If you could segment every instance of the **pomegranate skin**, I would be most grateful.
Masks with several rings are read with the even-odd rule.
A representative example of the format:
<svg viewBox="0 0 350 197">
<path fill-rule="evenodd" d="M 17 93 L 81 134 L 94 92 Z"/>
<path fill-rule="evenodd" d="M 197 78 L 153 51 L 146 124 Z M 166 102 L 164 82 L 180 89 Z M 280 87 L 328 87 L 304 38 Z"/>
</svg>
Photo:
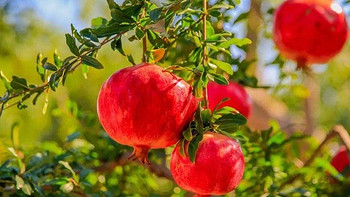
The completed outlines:
<svg viewBox="0 0 350 197">
<path fill-rule="evenodd" d="M 220 103 L 224 98 L 228 98 L 231 99 L 223 103 L 218 107 L 220 108 L 226 106 L 234 108 L 247 118 L 248 118 L 251 112 L 252 108 L 252 103 L 251 99 L 245 90 L 242 86 L 235 82 L 230 81 L 228 85 L 221 85 L 214 82 L 209 82 L 207 88 L 209 104 L 209 108 L 213 111 L 216 105 Z"/>
<path fill-rule="evenodd" d="M 219 134 L 210 132 L 204 134 L 204 139 L 200 142 L 195 161 L 196 162 L 192 164 L 188 156 L 184 157 L 181 156 L 179 150 L 179 143 L 175 148 L 171 156 L 170 169 L 176 183 L 182 188 L 200 195 L 221 195 L 233 191 L 238 185 L 242 178 L 244 171 L 244 157 L 240 145 L 234 140 L 226 136 Z"/>
<path fill-rule="evenodd" d="M 348 37 L 348 28 L 345 15 L 340 5 L 332 0 L 287 0 L 279 6 L 274 15 L 273 39 L 277 47 L 280 51 L 282 55 L 289 59 L 294 60 L 301 66 L 316 63 L 325 63 L 341 51 Z"/>
<path fill-rule="evenodd" d="M 148 149 L 159 148 L 164 148 L 175 144 L 181 137 L 182 129 L 192 120 L 197 104 L 197 100 L 192 94 L 192 87 L 182 79 L 154 64 L 143 63 L 138 65 L 120 70 L 111 75 L 101 88 L 98 98 L 97 109 L 99 120 L 106 131 L 111 138 L 121 144 L 128 145 L 134 147 L 134 151 L 133 155 L 143 163 L 148 163 L 147 158 Z"/>
<path fill-rule="evenodd" d="M 344 146 L 342 146 L 335 156 L 333 158 L 331 162 L 331 165 L 340 173 L 341 173 L 350 165 L 350 161 L 348 156 L 347 154 L 346 147 Z M 347 176 L 350 176 L 350 174 L 349 172 Z"/>
</svg>

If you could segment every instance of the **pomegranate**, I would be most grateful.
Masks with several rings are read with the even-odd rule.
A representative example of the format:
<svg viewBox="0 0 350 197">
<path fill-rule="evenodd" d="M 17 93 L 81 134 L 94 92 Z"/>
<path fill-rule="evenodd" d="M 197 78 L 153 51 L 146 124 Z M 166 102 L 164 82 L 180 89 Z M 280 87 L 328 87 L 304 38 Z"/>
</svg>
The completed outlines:
<svg viewBox="0 0 350 197">
<path fill-rule="evenodd" d="M 333 158 L 331 162 L 331 164 L 339 173 L 343 173 L 349 166 L 350 168 L 350 160 L 345 146 L 342 146 L 335 156 Z M 348 171 L 347 176 L 350 176 L 350 171 Z"/>
<path fill-rule="evenodd" d="M 148 163 L 147 154 L 149 149 L 160 148 L 164 148 L 175 144 L 181 137 L 181 130 L 192 120 L 197 104 L 197 99 L 192 95 L 191 86 L 182 79 L 154 64 L 143 63 L 138 65 L 120 70 L 114 73 L 103 85 L 98 96 L 97 109 L 99 120 L 106 131 L 111 138 L 121 144 L 128 145 L 134 147 L 132 157 L 139 160 L 143 163 Z"/>
<path fill-rule="evenodd" d="M 348 29 L 346 19 L 342 7 L 337 3 L 332 0 L 287 0 L 279 6 L 274 15 L 273 40 L 283 56 L 287 58 L 297 61 L 299 66 L 306 66 L 307 64 L 318 63 L 325 63 L 340 52 L 346 41 L 348 36 Z"/>
<path fill-rule="evenodd" d="M 221 195 L 234 190 L 238 185 L 242 178 L 244 170 L 244 158 L 239 143 L 224 135 L 210 132 L 204 134 L 203 140 L 199 144 L 197 153 L 195 163 L 191 162 L 188 156 L 184 157 L 180 155 L 179 148 L 179 143 L 175 148 L 171 156 L 170 167 L 171 172 L 177 184 L 184 189 L 201 195 Z M 188 147 L 188 143 L 187 145 L 186 150 Z"/>
<path fill-rule="evenodd" d="M 219 106 L 219 108 L 226 106 L 228 106 L 236 109 L 243 115 L 247 118 L 249 117 L 251 110 L 252 106 L 252 102 L 251 99 L 245 90 L 242 86 L 235 82 L 230 81 L 228 85 L 221 85 L 214 82 L 212 82 L 208 83 L 207 90 L 208 93 L 209 107 L 212 110 L 214 110 L 215 106 L 222 101 L 222 99 L 226 98 L 226 97 L 230 99 Z"/>
</svg>

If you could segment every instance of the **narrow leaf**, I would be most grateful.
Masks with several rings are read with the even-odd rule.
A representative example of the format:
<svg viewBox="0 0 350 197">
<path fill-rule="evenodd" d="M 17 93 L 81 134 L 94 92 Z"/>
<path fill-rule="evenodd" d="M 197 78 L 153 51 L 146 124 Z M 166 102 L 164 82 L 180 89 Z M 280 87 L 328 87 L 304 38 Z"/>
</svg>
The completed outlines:
<svg viewBox="0 0 350 197">
<path fill-rule="evenodd" d="M 102 69 L 103 67 L 103 65 L 96 59 L 92 57 L 88 56 L 83 56 L 82 59 L 83 64 L 85 64 L 89 66 L 93 67 L 97 69 Z"/>
<path fill-rule="evenodd" d="M 233 73 L 233 70 L 231 64 L 230 64 L 226 62 L 220 61 L 221 60 L 210 59 L 210 61 L 214 64 L 220 69 L 230 75 L 234 74 Z"/>
<path fill-rule="evenodd" d="M 188 154 L 191 162 L 194 163 L 195 163 L 195 160 L 199 144 L 199 143 L 203 138 L 203 134 L 197 134 L 189 144 L 188 149 Z"/>
<path fill-rule="evenodd" d="M 68 46 L 70 50 L 74 55 L 78 56 L 80 55 L 79 50 L 75 42 L 75 39 L 69 34 L 65 34 L 66 39 L 66 43 Z"/>
<path fill-rule="evenodd" d="M 161 14 L 163 8 L 161 7 L 154 9 L 150 11 L 150 15 L 149 13 L 151 19 L 155 22 L 156 22 L 158 21 Z"/>
<path fill-rule="evenodd" d="M 231 46 L 231 45 L 235 45 L 239 47 L 241 47 L 245 45 L 251 44 L 253 42 L 250 39 L 246 38 L 241 39 L 239 38 L 231 38 L 231 39 L 221 43 L 219 46 L 220 47 L 227 48 Z"/>
</svg>

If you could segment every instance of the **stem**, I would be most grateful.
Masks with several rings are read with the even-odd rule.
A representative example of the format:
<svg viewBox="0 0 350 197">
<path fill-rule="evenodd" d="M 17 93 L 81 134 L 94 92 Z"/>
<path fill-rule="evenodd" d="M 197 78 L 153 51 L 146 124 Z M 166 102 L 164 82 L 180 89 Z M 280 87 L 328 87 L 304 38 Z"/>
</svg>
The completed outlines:
<svg viewBox="0 0 350 197">
<path fill-rule="evenodd" d="M 202 60 L 203 66 L 206 66 L 207 60 L 207 53 L 206 46 L 205 42 L 207 37 L 207 31 L 206 22 L 207 16 L 206 18 L 207 14 L 207 4 L 206 0 L 203 0 L 203 20 L 202 18 L 203 22 L 203 62 Z"/>
<path fill-rule="evenodd" d="M 147 37 L 146 33 L 147 34 L 144 27 L 141 27 L 141 28 L 144 33 L 144 37 L 142 39 L 143 50 L 142 57 L 142 62 L 146 62 L 146 61 L 147 57 L 146 59 L 147 45 L 147 40 L 146 35 Z M 141 18 L 145 17 L 146 11 L 145 13 L 145 8 L 143 7 L 142 11 Z"/>
<path fill-rule="evenodd" d="M 208 56 L 208 52 L 206 47 L 206 43 L 205 42 L 207 38 L 207 24 L 206 26 L 207 18 L 207 0 L 203 0 L 203 58 L 202 63 L 205 68 L 207 66 Z M 209 109 L 209 103 L 208 98 L 207 87 L 206 85 L 203 89 L 204 103 L 205 108 L 208 109 Z"/>
</svg>

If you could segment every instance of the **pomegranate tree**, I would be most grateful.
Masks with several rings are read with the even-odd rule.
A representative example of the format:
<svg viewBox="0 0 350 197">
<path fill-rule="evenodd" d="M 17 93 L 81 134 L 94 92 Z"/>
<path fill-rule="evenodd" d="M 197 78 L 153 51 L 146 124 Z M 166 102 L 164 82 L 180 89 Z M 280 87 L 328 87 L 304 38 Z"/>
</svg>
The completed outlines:
<svg viewBox="0 0 350 197">
<path fill-rule="evenodd" d="M 170 167 L 171 172 L 177 184 L 184 189 L 201 195 L 222 195 L 234 190 L 238 185 L 242 178 L 244 170 L 244 159 L 241 148 L 238 142 L 224 135 L 210 132 L 206 132 L 203 137 L 203 139 L 199 144 L 194 164 L 191 162 L 188 154 L 184 158 L 180 153 L 180 142 L 175 148 L 171 156 Z M 189 147 L 186 144 L 186 149 Z"/>
<path fill-rule="evenodd" d="M 325 63 L 340 52 L 346 41 L 348 36 L 348 28 L 345 16 L 343 10 L 340 5 L 332 0 L 287 0 L 279 6 L 274 16 L 273 38 L 277 47 L 284 56 L 297 62 L 299 66 L 303 66 L 314 63 Z"/>
<path fill-rule="evenodd" d="M 246 117 L 249 117 L 250 114 L 252 109 L 252 103 L 251 99 L 245 90 L 242 86 L 235 82 L 230 81 L 228 85 L 221 85 L 214 82 L 210 82 L 207 87 L 208 89 L 208 93 L 209 107 L 212 111 L 214 109 L 216 105 L 220 103 L 224 98 L 229 98 L 229 100 L 223 103 L 218 107 L 220 108 L 226 106 L 228 106 L 234 108 L 240 112 L 240 113 Z"/>
<path fill-rule="evenodd" d="M 333 158 L 331 162 L 331 165 L 340 173 L 344 173 L 345 170 L 350 167 L 350 160 L 345 146 L 342 146 L 335 156 Z M 348 170 L 347 175 L 350 175 L 350 171 L 349 172 Z"/>
<path fill-rule="evenodd" d="M 119 143 L 134 147 L 133 156 L 142 162 L 147 164 L 147 154 L 149 149 L 156 148 L 164 148 L 175 144 L 181 137 L 181 131 L 192 119 L 197 106 L 195 97 L 192 94 L 192 89 L 190 85 L 180 78 L 156 65 L 145 63 L 120 70 L 114 73 L 103 85 L 99 94 L 97 108 L 99 118 L 102 125 L 110 137 Z"/>
</svg>

